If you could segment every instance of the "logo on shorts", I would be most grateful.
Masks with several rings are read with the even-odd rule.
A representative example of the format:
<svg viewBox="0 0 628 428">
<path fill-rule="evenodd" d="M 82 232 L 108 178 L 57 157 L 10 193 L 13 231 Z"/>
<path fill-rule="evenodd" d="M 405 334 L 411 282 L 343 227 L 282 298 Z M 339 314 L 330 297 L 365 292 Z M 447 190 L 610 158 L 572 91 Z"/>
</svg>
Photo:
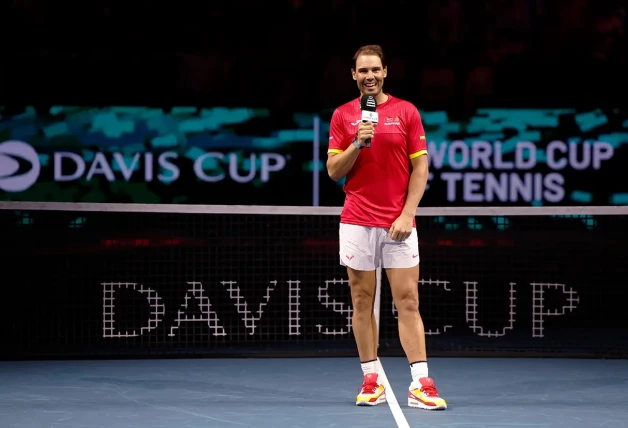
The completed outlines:
<svg viewBox="0 0 628 428">
<path fill-rule="evenodd" d="M 6 141 L 0 144 L 0 190 L 8 192 L 20 192 L 28 189 L 36 182 L 39 176 L 41 167 L 37 152 L 28 144 L 21 141 Z"/>
<path fill-rule="evenodd" d="M 418 254 L 414 254 L 413 253 L 412 258 L 417 258 L 418 256 Z"/>
<path fill-rule="evenodd" d="M 346 257 L 348 260 L 352 260 L 354 257 L 354 255 L 348 256 L 350 255 L 346 255 Z"/>
</svg>

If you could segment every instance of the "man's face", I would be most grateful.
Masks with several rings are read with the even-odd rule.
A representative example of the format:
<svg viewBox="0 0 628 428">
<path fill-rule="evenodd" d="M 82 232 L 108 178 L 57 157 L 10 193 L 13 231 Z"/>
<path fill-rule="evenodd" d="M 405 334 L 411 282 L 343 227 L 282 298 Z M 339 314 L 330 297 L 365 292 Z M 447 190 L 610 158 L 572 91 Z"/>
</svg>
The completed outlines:
<svg viewBox="0 0 628 428">
<path fill-rule="evenodd" d="M 359 89 L 361 93 L 376 96 L 381 93 L 386 75 L 387 75 L 387 69 L 383 67 L 380 58 L 376 55 L 360 55 L 357 59 L 355 68 L 352 72 L 353 79 L 356 80 Z"/>
</svg>

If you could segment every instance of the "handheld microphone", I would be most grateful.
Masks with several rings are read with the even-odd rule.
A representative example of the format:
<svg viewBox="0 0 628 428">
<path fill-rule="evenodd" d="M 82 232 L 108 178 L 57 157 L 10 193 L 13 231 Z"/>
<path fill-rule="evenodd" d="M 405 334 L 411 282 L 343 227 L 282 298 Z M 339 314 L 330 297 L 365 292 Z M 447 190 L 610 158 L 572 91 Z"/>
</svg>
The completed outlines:
<svg viewBox="0 0 628 428">
<path fill-rule="evenodd" d="M 361 113 L 361 118 L 362 122 L 367 122 L 378 123 L 378 113 L 376 112 L 376 108 L 377 104 L 374 95 L 363 95 L 360 102 Z M 365 147 L 370 147 L 371 139 L 367 139 L 365 142 Z"/>
</svg>

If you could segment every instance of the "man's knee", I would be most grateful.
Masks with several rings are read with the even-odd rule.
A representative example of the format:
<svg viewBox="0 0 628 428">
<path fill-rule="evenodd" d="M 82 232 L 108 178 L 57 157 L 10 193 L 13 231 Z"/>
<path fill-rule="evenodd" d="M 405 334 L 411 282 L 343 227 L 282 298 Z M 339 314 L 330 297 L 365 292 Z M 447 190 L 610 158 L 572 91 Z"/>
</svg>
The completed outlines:
<svg viewBox="0 0 628 428">
<path fill-rule="evenodd" d="M 417 313 L 419 309 L 418 291 L 415 289 L 413 290 L 409 287 L 405 287 L 398 295 L 398 299 L 396 299 L 395 304 L 398 312 L 403 313 Z"/>
<path fill-rule="evenodd" d="M 414 268 L 392 269 L 387 270 L 387 272 L 396 309 L 400 313 L 417 313 L 419 310 L 418 283 L 418 266 Z"/>
<path fill-rule="evenodd" d="M 348 268 L 350 286 L 353 309 L 354 313 L 359 314 L 371 314 L 376 286 L 376 277 L 374 271 L 358 271 Z"/>
</svg>

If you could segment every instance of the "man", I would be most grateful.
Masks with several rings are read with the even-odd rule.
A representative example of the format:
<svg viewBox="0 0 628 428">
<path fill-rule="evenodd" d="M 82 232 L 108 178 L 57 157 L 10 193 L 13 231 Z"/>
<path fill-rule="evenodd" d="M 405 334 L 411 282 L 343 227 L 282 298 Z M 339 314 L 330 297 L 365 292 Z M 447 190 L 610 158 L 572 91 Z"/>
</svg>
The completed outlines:
<svg viewBox="0 0 628 428">
<path fill-rule="evenodd" d="M 340 263 L 347 268 L 353 307 L 353 328 L 364 377 L 364 381 L 356 399 L 356 405 L 376 405 L 385 401 L 385 386 L 379 383 L 376 366 L 378 335 L 373 310 L 376 281 L 376 269 L 380 264 L 386 271 L 398 315 L 399 333 L 402 346 L 410 364 L 412 380 L 408 394 L 408 406 L 426 409 L 446 409 L 447 404 L 439 395 L 428 373 L 424 327 L 418 309 L 419 256 L 415 214 L 425 189 L 428 177 L 427 147 L 420 114 L 412 104 L 383 92 L 387 69 L 382 48 L 377 45 L 367 45 L 358 49 L 354 56 L 351 72 L 361 94 L 375 97 L 379 119 L 377 124 L 361 121 L 360 97 L 336 108 L 331 120 L 327 166 L 329 176 L 336 181 L 346 176 L 344 188 L 346 197 L 340 221 Z M 364 147 L 370 138 L 370 147 Z"/>
</svg>

